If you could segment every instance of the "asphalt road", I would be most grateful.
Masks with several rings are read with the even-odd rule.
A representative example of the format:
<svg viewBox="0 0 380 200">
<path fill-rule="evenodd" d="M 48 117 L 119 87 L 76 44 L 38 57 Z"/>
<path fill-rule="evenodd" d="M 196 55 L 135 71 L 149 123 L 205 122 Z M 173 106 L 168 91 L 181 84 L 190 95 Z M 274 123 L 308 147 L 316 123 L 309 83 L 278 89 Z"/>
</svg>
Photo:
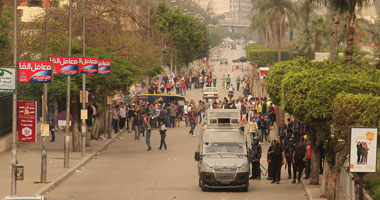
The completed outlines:
<svg viewBox="0 0 380 200">
<path fill-rule="evenodd" d="M 168 150 L 157 150 L 160 138 L 157 130 L 152 130 L 152 151 L 146 151 L 145 138 L 135 141 L 132 133 L 122 133 L 119 139 L 97 157 L 56 188 L 46 195 L 49 200 L 143 200 L 147 199 L 162 200 L 177 199 L 230 200 L 256 199 L 260 200 L 273 199 L 305 200 L 304 191 L 301 184 L 291 184 L 289 179 L 285 179 L 287 175 L 283 168 L 281 184 L 271 184 L 263 176 L 262 180 L 250 180 L 249 192 L 238 192 L 231 190 L 220 190 L 209 192 L 202 192 L 198 185 L 197 163 L 194 159 L 194 152 L 196 148 L 198 137 L 192 137 L 188 133 L 189 129 L 182 122 L 181 127 L 168 130 L 167 135 Z M 222 71 L 218 72 L 219 62 L 215 63 L 215 74 L 220 78 L 223 73 L 231 73 L 231 60 L 245 53 L 241 47 L 236 50 L 220 50 L 221 58 L 225 57 L 229 58 L 229 65 L 221 68 L 226 68 L 228 72 Z M 186 96 L 187 100 L 193 99 L 197 101 L 201 98 L 201 89 L 189 91 Z M 263 146 L 263 157 L 264 159 L 269 145 L 266 142 Z M 244 72 L 234 72 L 233 77 L 244 74 Z M 262 159 L 262 165 L 267 168 L 266 160 Z M 222 97 L 226 95 L 226 91 L 220 90 Z M 195 131 L 197 136 L 199 131 L 198 126 Z M 221 86 L 220 80 L 217 87 Z"/>
</svg>

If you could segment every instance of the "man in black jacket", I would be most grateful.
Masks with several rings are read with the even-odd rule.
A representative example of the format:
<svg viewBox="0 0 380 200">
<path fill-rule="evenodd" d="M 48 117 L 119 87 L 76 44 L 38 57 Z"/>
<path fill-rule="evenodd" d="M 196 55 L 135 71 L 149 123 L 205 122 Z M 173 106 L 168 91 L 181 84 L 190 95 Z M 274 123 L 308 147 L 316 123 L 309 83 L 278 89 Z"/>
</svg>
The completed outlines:
<svg viewBox="0 0 380 200">
<path fill-rule="evenodd" d="M 295 150 L 294 141 L 292 137 L 291 139 L 290 137 L 289 142 L 285 150 L 285 155 L 287 163 L 288 171 L 288 179 L 291 179 L 292 175 L 291 177 L 292 170 L 291 172 L 292 167 L 293 155 L 293 154 Z M 295 175 L 293 172 L 293 176 Z M 294 169 L 294 166 L 293 167 Z"/>
<path fill-rule="evenodd" d="M 291 183 L 295 183 L 296 181 L 296 174 L 298 171 L 298 183 L 301 183 L 301 179 L 302 173 L 304 167 L 304 163 L 306 159 L 306 150 L 304 146 L 302 141 L 300 141 L 299 140 L 298 145 L 293 153 L 293 161 L 292 159 L 293 165 L 293 182 Z"/>
<path fill-rule="evenodd" d="M 282 166 L 285 162 L 285 158 L 283 149 L 279 142 L 279 140 L 276 140 L 275 144 L 271 146 L 270 147 L 268 150 L 268 156 L 269 154 L 271 158 L 272 170 L 272 174 L 273 178 L 271 184 L 275 183 L 278 184 L 280 183 L 281 168 Z"/>
<path fill-rule="evenodd" d="M 260 166 L 260 161 L 262 154 L 262 149 L 260 144 L 259 143 L 259 139 L 256 135 L 254 138 L 254 142 L 252 146 L 252 153 L 253 157 L 252 164 L 252 175 L 250 178 L 250 179 L 254 179 L 258 178 L 259 180 L 261 179 Z"/>
</svg>

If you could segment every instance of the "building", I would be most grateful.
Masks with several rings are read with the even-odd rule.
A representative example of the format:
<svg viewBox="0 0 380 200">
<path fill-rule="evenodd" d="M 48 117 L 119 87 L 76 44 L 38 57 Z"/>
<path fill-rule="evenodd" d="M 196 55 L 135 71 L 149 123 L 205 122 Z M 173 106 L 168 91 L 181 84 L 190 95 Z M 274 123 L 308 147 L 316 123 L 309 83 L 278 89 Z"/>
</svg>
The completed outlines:
<svg viewBox="0 0 380 200">
<path fill-rule="evenodd" d="M 193 1 L 201 6 L 204 10 L 211 8 L 212 12 L 216 15 L 224 15 L 230 11 L 230 0 L 193 0 Z"/>
</svg>

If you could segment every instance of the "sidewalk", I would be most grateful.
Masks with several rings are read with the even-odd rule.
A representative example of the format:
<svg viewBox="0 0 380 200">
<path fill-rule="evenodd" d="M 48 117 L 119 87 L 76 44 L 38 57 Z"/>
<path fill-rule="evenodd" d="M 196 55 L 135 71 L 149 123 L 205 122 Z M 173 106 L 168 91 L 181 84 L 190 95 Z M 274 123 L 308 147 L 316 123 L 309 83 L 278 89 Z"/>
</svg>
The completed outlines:
<svg viewBox="0 0 380 200">
<path fill-rule="evenodd" d="M 111 139 L 96 141 L 98 140 L 91 140 L 91 146 L 86 148 L 86 156 L 82 157 L 80 152 L 74 152 L 70 151 L 70 155 L 69 168 L 65 169 L 63 166 L 63 131 L 56 131 L 56 142 L 48 142 L 47 147 L 47 156 L 48 160 L 47 173 L 47 184 L 39 184 L 41 171 L 41 147 L 42 138 L 38 138 L 38 142 L 18 145 L 18 166 L 24 166 L 24 181 L 17 181 L 17 194 L 23 194 L 27 195 L 44 193 L 55 187 L 58 184 L 73 173 L 79 172 L 84 164 L 100 151 L 116 140 L 118 135 L 113 134 L 113 138 Z M 10 172 L 11 158 L 12 158 L 10 150 L 0 153 L 0 198 L 11 193 L 11 176 Z M 70 144 L 70 148 L 72 149 L 72 144 Z"/>
<path fill-rule="evenodd" d="M 310 185 L 308 180 L 304 180 L 303 178 L 302 184 L 305 190 L 307 197 L 308 200 L 325 200 L 328 198 L 320 198 L 320 186 L 322 185 Z M 348 200 L 348 199 L 343 191 L 341 187 L 340 186 L 339 195 L 339 199 L 342 200 Z M 319 179 L 320 177 L 320 184 L 322 181 L 322 177 L 320 174 Z"/>
</svg>

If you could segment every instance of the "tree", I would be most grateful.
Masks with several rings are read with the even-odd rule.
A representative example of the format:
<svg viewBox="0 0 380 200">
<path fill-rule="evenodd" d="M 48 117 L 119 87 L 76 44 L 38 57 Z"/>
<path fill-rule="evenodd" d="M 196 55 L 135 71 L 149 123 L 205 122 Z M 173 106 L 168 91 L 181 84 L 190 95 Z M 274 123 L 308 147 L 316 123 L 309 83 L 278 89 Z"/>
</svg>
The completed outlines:
<svg viewBox="0 0 380 200">
<path fill-rule="evenodd" d="M 10 33 L 12 13 L 11 9 L 7 7 L 3 7 L 2 0 L 0 0 L 0 65 L 6 66 L 10 66 L 12 62 L 11 45 L 9 31 Z"/>
</svg>

